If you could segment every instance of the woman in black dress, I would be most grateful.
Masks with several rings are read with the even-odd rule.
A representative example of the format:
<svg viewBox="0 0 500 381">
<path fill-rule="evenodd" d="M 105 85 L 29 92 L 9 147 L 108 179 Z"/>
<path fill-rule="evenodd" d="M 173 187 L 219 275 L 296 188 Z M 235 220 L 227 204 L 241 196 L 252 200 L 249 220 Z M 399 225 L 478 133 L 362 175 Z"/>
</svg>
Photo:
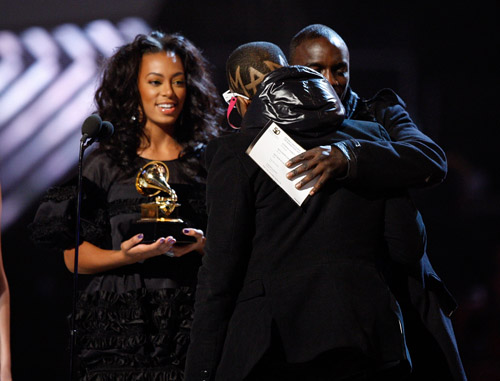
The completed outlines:
<svg viewBox="0 0 500 381">
<path fill-rule="evenodd" d="M 75 319 L 79 379 L 104 381 L 139 380 L 181 380 L 191 325 L 196 277 L 204 246 L 205 212 L 205 172 L 201 160 L 206 142 L 217 134 L 221 114 L 216 90 L 209 75 L 207 62 L 192 43 L 179 34 L 166 35 L 158 32 L 140 35 L 132 42 L 119 48 L 106 64 L 95 98 L 98 115 L 114 124 L 115 133 L 86 157 L 83 167 L 83 190 L 78 272 L 89 280 L 78 297 Z M 143 235 L 137 234 L 130 237 L 131 224 L 140 218 L 140 205 L 150 200 L 135 189 L 137 171 L 151 161 L 161 161 L 167 165 L 169 172 L 168 184 L 177 192 L 181 217 L 190 226 L 183 233 L 195 237 L 196 243 L 177 245 L 172 237 L 162 237 L 152 244 L 141 243 Z M 66 265 L 71 272 L 74 266 L 74 233 L 75 187 L 65 186 L 51 189 L 37 212 L 33 226 L 35 240 L 63 250 Z"/>
</svg>

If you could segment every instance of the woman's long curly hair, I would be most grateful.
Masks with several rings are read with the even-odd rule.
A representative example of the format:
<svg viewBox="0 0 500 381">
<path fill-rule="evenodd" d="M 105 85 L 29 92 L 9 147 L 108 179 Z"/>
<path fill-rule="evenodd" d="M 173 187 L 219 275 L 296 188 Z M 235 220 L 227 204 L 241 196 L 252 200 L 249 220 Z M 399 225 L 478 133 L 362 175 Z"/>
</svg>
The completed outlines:
<svg viewBox="0 0 500 381">
<path fill-rule="evenodd" d="M 166 52 L 173 52 L 181 58 L 186 75 L 187 91 L 186 101 L 174 129 L 174 139 L 183 146 L 183 153 L 189 152 L 217 135 L 223 113 L 215 86 L 212 81 L 208 62 L 191 42 L 180 34 L 165 34 L 156 30 L 149 35 L 138 35 L 132 42 L 121 47 L 105 64 L 100 85 L 95 93 L 95 102 L 97 106 L 97 112 L 103 120 L 109 120 L 114 126 L 114 135 L 100 143 L 99 148 L 114 160 L 116 164 L 127 172 L 131 171 L 142 140 L 150 141 L 144 130 L 146 119 L 140 117 L 144 112 L 138 88 L 138 75 L 143 55 L 151 53 Z"/>
</svg>

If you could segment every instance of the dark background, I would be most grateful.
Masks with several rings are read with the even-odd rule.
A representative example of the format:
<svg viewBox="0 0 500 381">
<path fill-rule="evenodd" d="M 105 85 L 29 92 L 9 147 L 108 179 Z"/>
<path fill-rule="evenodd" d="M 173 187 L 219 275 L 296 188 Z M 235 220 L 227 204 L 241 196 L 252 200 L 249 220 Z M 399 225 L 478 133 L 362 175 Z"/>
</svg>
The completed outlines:
<svg viewBox="0 0 500 381">
<path fill-rule="evenodd" d="M 469 380 L 498 380 L 500 357 L 500 224 L 499 161 L 496 147 L 499 124 L 497 98 L 498 74 L 498 12 L 495 1 L 480 1 L 440 6 L 435 4 L 398 2 L 276 1 L 179 1 L 140 1 L 22 2 L 22 8 L 12 2 L 1 4 L 0 29 L 22 30 L 30 25 L 42 25 L 48 29 L 64 22 L 83 23 L 102 17 L 115 21 L 126 16 L 142 16 L 153 27 L 169 32 L 181 32 L 203 50 L 211 64 L 219 93 L 226 90 L 224 71 L 225 61 L 232 50 L 242 43 L 259 40 L 274 42 L 288 55 L 288 44 L 293 35 L 306 25 L 320 23 L 330 26 L 344 38 L 351 52 L 351 85 L 358 94 L 368 98 L 381 88 L 391 87 L 404 99 L 415 122 L 444 149 L 448 156 L 449 172 L 444 183 L 431 189 L 415 190 L 414 195 L 427 227 L 430 257 L 436 269 L 460 304 L 453 321 Z M 14 380 L 31 380 L 43 377 L 53 380 L 68 380 L 68 341 L 66 315 L 70 312 L 73 280 L 63 263 L 62 256 L 36 249 L 30 243 L 26 227 L 32 220 L 38 203 L 33 203 L 19 219 L 2 232 L 3 257 L 11 289 L 12 343 Z"/>
</svg>

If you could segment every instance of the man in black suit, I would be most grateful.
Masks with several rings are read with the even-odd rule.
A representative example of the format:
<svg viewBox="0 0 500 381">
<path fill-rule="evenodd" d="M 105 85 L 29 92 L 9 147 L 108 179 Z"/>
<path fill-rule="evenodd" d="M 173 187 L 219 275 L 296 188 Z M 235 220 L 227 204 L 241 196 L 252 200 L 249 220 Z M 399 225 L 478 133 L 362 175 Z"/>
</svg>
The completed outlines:
<svg viewBox="0 0 500 381">
<path fill-rule="evenodd" d="M 384 129 L 376 123 L 346 120 L 340 100 L 323 76 L 305 67 L 287 67 L 283 52 L 273 44 L 260 42 L 242 45 L 231 54 L 227 64 L 227 72 L 230 89 L 243 120 L 241 132 L 216 139 L 210 143 L 206 151 L 208 172 L 207 187 L 208 223 L 206 252 L 199 274 L 194 319 L 186 369 L 186 380 L 401 380 L 409 374 L 411 361 L 408 354 L 401 311 L 382 274 L 391 261 L 406 268 L 417 264 L 425 251 L 425 232 L 420 216 L 405 193 L 393 194 L 390 198 L 368 193 L 358 187 L 329 182 L 315 195 L 299 206 L 246 154 L 246 150 L 268 122 L 273 121 L 306 149 L 347 140 L 386 141 L 390 139 Z"/>
<path fill-rule="evenodd" d="M 350 88 L 349 53 L 347 45 L 338 33 L 325 25 L 313 24 L 304 28 L 295 35 L 290 44 L 290 59 L 292 64 L 307 66 L 321 73 L 329 82 L 342 100 L 348 119 L 372 121 L 379 123 L 388 131 L 391 141 L 357 141 L 347 140 L 332 146 L 315 147 L 290 161 L 290 165 L 298 166 L 289 176 L 301 174 L 305 168 L 313 170 L 298 185 L 304 184 L 315 176 L 321 177 L 313 190 L 317 192 L 328 179 L 340 178 L 372 190 L 430 186 L 440 183 L 446 175 L 446 156 L 439 146 L 419 130 L 406 110 L 404 102 L 391 89 L 383 89 L 370 99 L 361 98 Z M 453 298 L 431 265 L 428 257 L 425 253 L 421 260 L 411 268 L 394 266 L 386 274 L 402 308 L 413 365 L 411 380 L 464 380 L 465 376 L 450 319 L 457 306 Z"/>
</svg>

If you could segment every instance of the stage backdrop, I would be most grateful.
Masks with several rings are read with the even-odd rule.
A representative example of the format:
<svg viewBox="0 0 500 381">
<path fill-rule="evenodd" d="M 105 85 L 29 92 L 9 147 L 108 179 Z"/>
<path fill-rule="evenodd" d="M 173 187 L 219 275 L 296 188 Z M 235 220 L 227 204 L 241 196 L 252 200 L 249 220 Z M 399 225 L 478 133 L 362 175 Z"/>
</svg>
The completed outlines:
<svg viewBox="0 0 500 381">
<path fill-rule="evenodd" d="M 498 332 L 500 289 L 500 200 L 500 161 L 496 155 L 499 129 L 496 100 L 498 38 L 495 1 L 482 1 L 445 7 L 433 4 L 393 2 L 266 0 L 238 1 L 148 0 L 10 1 L 0 0 L 0 179 L 3 190 L 2 240 L 4 261 L 11 288 L 12 308 L 12 347 L 14 378 L 19 381 L 45 377 L 52 380 L 68 380 L 68 325 L 66 319 L 71 307 L 72 275 L 65 269 L 61 254 L 36 250 L 29 241 L 27 227 L 44 192 L 51 186 L 74 174 L 78 156 L 81 123 L 93 110 L 92 98 L 102 59 L 136 35 L 158 28 L 166 32 L 181 32 L 201 48 L 210 62 L 219 94 L 227 89 L 224 70 L 227 57 L 241 43 L 262 40 L 277 43 L 288 56 L 288 44 L 293 35 L 306 25 L 320 23 L 330 26 L 345 39 L 351 54 L 351 85 L 361 96 L 370 97 L 384 87 L 391 87 L 403 98 L 410 113 L 421 129 L 443 147 L 448 156 L 449 173 L 444 183 L 432 189 L 411 191 L 427 225 L 430 258 L 460 304 L 454 320 L 466 368 L 472 381 L 498 379 Z"/>
</svg>

